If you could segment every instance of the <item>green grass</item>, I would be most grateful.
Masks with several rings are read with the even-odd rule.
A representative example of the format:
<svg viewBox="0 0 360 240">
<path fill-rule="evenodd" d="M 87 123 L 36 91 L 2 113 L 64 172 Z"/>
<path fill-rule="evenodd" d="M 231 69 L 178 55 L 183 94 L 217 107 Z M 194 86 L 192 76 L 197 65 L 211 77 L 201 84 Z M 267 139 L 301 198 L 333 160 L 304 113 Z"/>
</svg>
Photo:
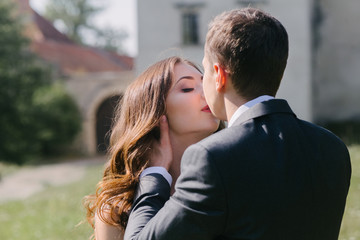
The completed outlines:
<svg viewBox="0 0 360 240">
<path fill-rule="evenodd" d="M 103 166 L 90 166 L 83 180 L 67 185 L 59 187 L 50 187 L 46 190 L 31 197 L 24 201 L 16 201 L 0 204 L 0 240 L 39 240 L 88 239 L 92 232 L 91 228 L 86 222 L 77 227 L 75 226 L 84 219 L 85 211 L 82 205 L 82 198 L 86 195 L 94 192 L 96 184 L 101 177 Z M 339 239 L 342 240 L 360 240 L 360 145 L 349 146 L 352 164 L 352 179 L 345 212 Z"/>
<path fill-rule="evenodd" d="M 82 205 L 82 199 L 86 194 L 94 193 L 96 184 L 101 177 L 103 166 L 93 166 L 88 168 L 85 178 L 80 181 L 67 185 L 59 187 L 49 187 L 44 191 L 33 196 L 23 201 L 14 201 L 0 204 L 0 240 L 42 240 L 87 239 L 92 235 L 92 229 L 89 224 L 85 223 L 77 226 L 79 222 L 83 221 L 85 217 L 85 211 Z"/>
<path fill-rule="evenodd" d="M 352 165 L 352 175 L 350 188 L 343 220 L 339 240 L 360 240 L 360 145 L 354 145 L 349 147 L 350 154 Z"/>
<path fill-rule="evenodd" d="M 11 174 L 14 172 L 15 172 L 21 167 L 15 164 L 6 163 L 0 162 L 0 181 L 1 179 L 1 178 Z"/>
</svg>

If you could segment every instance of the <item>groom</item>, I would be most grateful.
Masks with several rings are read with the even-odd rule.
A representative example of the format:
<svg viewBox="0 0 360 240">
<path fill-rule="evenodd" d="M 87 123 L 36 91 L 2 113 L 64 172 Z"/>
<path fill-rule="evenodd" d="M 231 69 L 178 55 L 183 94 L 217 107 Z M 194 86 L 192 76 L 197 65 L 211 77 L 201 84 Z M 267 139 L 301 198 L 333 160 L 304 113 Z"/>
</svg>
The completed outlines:
<svg viewBox="0 0 360 240">
<path fill-rule="evenodd" d="M 181 174 L 176 183 L 174 195 L 170 198 L 170 185 L 161 174 L 151 173 L 141 178 L 133 207 L 126 230 L 125 239 L 165 239 L 169 240 L 182 239 L 197 239 L 308 240 L 336 240 L 338 236 L 350 181 L 351 169 L 348 151 L 342 141 L 330 132 L 313 124 L 298 119 L 285 100 L 274 98 L 283 75 L 288 55 L 288 38 L 286 30 L 278 20 L 259 10 L 248 8 L 226 12 L 216 17 L 210 25 L 205 46 L 203 87 L 205 96 L 211 110 L 218 119 L 228 120 L 228 128 L 221 131 L 188 148 L 182 158 Z M 160 155 L 152 157 L 152 165 L 168 166 L 171 159 L 168 148 L 166 121 L 161 123 L 162 139 Z"/>
</svg>

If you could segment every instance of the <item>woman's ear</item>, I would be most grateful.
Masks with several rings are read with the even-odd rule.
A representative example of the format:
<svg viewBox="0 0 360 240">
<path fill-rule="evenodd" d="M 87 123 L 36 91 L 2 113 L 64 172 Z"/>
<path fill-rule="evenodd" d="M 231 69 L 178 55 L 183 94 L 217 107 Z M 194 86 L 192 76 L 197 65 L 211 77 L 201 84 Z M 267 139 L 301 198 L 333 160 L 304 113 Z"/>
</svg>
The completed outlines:
<svg viewBox="0 0 360 240">
<path fill-rule="evenodd" d="M 225 90 L 225 88 L 227 81 L 227 74 L 225 70 L 220 64 L 216 63 L 213 65 L 216 76 L 216 90 L 219 92 L 221 92 Z"/>
</svg>

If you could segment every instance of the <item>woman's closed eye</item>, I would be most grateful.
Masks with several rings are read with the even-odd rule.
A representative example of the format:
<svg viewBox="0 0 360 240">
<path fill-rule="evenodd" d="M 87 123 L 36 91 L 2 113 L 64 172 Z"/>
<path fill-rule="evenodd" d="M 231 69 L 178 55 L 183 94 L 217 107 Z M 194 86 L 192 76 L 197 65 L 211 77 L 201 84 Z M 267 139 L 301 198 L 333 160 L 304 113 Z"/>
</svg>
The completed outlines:
<svg viewBox="0 0 360 240">
<path fill-rule="evenodd" d="M 190 92 L 194 90 L 194 88 L 182 88 L 182 92 L 186 92 L 184 93 L 189 92 Z"/>
</svg>

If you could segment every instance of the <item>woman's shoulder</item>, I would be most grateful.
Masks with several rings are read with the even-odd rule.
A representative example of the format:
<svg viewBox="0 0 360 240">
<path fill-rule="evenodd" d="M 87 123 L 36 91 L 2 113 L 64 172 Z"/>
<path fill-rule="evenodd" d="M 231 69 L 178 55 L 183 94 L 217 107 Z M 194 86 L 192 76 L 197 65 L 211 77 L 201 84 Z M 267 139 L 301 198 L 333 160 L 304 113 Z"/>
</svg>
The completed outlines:
<svg viewBox="0 0 360 240">
<path fill-rule="evenodd" d="M 103 211 L 99 214 L 95 214 L 95 233 L 96 239 L 112 240 L 117 239 L 123 239 L 124 233 L 124 232 L 120 227 L 114 226 L 108 223 L 111 219 L 111 215 L 110 210 L 101 210 Z"/>
</svg>

